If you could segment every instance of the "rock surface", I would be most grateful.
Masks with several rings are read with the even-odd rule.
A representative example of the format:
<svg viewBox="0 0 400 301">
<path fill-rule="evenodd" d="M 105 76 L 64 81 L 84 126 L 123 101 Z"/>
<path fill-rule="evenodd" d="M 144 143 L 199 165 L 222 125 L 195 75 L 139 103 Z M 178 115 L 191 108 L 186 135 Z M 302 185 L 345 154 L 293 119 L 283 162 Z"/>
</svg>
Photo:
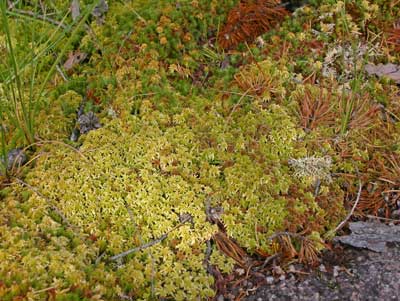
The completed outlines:
<svg viewBox="0 0 400 301">
<path fill-rule="evenodd" d="M 368 250 L 355 249 L 350 247 L 346 248 L 340 253 L 333 254 L 333 252 L 326 253 L 319 269 L 312 272 L 308 275 L 299 277 L 290 274 L 284 281 L 275 280 L 273 284 L 266 284 L 256 290 L 254 294 L 243 299 L 247 301 L 280 300 L 349 300 L 353 301 L 364 300 L 400 300 L 400 244 L 391 244 L 384 253 L 378 253 Z"/>
</svg>

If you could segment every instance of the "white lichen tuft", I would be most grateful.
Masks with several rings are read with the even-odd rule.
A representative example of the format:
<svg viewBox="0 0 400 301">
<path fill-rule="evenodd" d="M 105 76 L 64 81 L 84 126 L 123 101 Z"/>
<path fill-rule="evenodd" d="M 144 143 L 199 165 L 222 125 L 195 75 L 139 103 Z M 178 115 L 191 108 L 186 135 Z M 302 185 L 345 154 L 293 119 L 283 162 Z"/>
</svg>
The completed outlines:
<svg viewBox="0 0 400 301">
<path fill-rule="evenodd" d="M 332 159 L 330 156 L 318 157 L 313 156 L 297 159 L 289 159 L 288 163 L 293 167 L 294 171 L 294 176 L 301 178 L 310 178 L 315 181 L 318 180 L 330 182 L 332 181 L 331 174 Z"/>
</svg>

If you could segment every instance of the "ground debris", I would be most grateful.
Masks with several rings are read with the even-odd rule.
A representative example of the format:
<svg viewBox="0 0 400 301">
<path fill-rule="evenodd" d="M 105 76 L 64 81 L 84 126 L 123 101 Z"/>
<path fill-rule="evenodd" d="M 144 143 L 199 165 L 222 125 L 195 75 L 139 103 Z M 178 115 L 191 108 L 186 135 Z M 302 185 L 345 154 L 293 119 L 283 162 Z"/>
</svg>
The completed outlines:
<svg viewBox="0 0 400 301">
<path fill-rule="evenodd" d="M 386 64 L 377 64 L 379 65 L 367 64 L 365 67 L 366 72 L 370 75 L 376 75 L 379 77 L 385 76 L 393 80 L 396 84 L 400 84 L 400 66 L 390 63 Z"/>
<path fill-rule="evenodd" d="M 70 52 L 68 58 L 65 62 L 63 66 L 66 71 L 73 69 L 76 65 L 78 65 L 87 58 L 87 53 L 82 52 L 78 50 L 77 50 L 73 52 Z"/>
<path fill-rule="evenodd" d="M 371 250 L 377 252 L 385 252 L 387 249 L 387 243 L 393 243 L 400 242 L 400 226 L 389 226 L 382 223 L 372 222 L 362 222 L 358 222 L 350 223 L 350 229 L 352 233 L 351 235 L 337 237 L 336 240 L 344 244 L 352 246 L 358 248 L 363 248 Z"/>
<path fill-rule="evenodd" d="M 86 114 L 84 114 L 80 115 L 77 122 L 78 122 L 79 126 L 80 134 L 84 134 L 92 130 L 93 130 L 101 128 L 101 125 L 98 118 L 94 113 L 90 111 Z"/>
<path fill-rule="evenodd" d="M 14 169 L 14 168 L 18 168 L 25 164 L 27 161 L 27 157 L 25 153 L 22 149 L 18 148 L 9 151 L 6 156 L 8 160 L 6 160 L 2 157 L 0 157 L 0 166 L 5 164 L 6 169 L 10 171 Z M 0 169 L 0 176 L 1 174 L 1 167 Z"/>
</svg>

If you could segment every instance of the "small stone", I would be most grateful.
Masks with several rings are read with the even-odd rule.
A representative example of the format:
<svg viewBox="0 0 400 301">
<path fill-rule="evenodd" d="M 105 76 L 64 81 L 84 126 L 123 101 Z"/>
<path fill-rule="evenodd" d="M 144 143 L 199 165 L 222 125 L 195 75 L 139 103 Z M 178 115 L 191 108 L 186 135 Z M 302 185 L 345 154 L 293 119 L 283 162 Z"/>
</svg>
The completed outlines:
<svg viewBox="0 0 400 301">
<path fill-rule="evenodd" d="M 319 267 L 319 270 L 322 272 L 326 273 L 327 272 L 326 268 L 322 263 Z"/>
<path fill-rule="evenodd" d="M 217 297 L 217 301 L 224 301 L 224 296 L 222 295 L 220 295 Z"/>
<path fill-rule="evenodd" d="M 338 266 L 334 266 L 333 269 L 333 277 L 335 277 L 335 278 L 339 276 L 340 267 Z"/>
<path fill-rule="evenodd" d="M 281 275 L 279 278 L 280 281 L 284 281 L 286 278 L 286 276 L 285 275 Z"/>
<path fill-rule="evenodd" d="M 392 211 L 391 216 L 391 218 L 396 219 L 400 218 L 400 209 Z"/>
<path fill-rule="evenodd" d="M 277 275 L 281 275 L 285 274 L 285 273 L 281 267 L 279 266 L 274 266 L 273 268 L 273 272 Z"/>
<path fill-rule="evenodd" d="M 267 279 L 266 280 L 267 284 L 271 285 L 272 284 L 273 284 L 275 279 L 273 278 L 275 277 L 270 276 L 265 278 Z"/>
<path fill-rule="evenodd" d="M 70 139 L 70 140 L 74 142 L 78 141 L 80 133 L 79 129 L 75 128 L 75 130 L 74 128 L 71 134 Z"/>
<path fill-rule="evenodd" d="M 114 108 L 108 108 L 107 113 L 108 116 L 114 119 L 117 118 L 117 114 L 115 110 L 112 109 Z"/>
<path fill-rule="evenodd" d="M 20 167 L 27 162 L 27 157 L 23 150 L 19 148 L 15 149 L 11 149 L 7 154 L 7 167 L 6 165 L 7 170 L 12 170 Z M 4 160 L 5 159 L 0 157 L 0 162 L 1 164 L 5 164 Z"/>
</svg>

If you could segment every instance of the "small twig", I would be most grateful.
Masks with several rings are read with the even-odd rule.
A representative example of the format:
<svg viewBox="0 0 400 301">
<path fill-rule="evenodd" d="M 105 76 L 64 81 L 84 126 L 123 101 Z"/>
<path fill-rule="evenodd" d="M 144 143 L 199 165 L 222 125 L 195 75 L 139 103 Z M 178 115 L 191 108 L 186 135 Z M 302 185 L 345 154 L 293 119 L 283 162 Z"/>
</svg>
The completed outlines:
<svg viewBox="0 0 400 301">
<path fill-rule="evenodd" d="M 114 261 L 124 257 L 132 253 L 140 251 L 150 247 L 162 241 L 167 238 L 168 234 L 163 234 L 162 236 L 156 239 L 144 244 L 140 246 L 126 251 L 111 257 L 109 260 Z"/>
<path fill-rule="evenodd" d="M 38 140 L 38 142 L 31 144 L 34 145 L 40 145 L 48 143 L 49 144 L 60 144 L 67 147 L 68 148 L 78 153 L 80 156 L 89 161 L 89 159 L 80 151 L 74 147 L 68 144 L 61 141 L 53 140 Z"/>
<path fill-rule="evenodd" d="M 400 190 L 396 189 L 391 189 L 393 190 L 386 190 L 381 193 L 391 193 L 396 192 L 394 193 L 400 192 Z"/>
<path fill-rule="evenodd" d="M 388 179 L 382 178 L 384 177 L 380 177 L 378 178 L 377 179 L 377 180 L 381 180 L 381 181 L 389 183 L 394 185 L 397 183 L 395 182 L 394 182 Z"/>
<path fill-rule="evenodd" d="M 151 293 L 153 298 L 155 295 L 155 285 L 154 281 L 155 277 L 155 262 L 154 257 L 151 250 L 150 248 L 149 253 L 151 261 Z M 127 210 L 131 221 L 135 229 L 136 234 L 137 233 L 140 243 L 143 244 L 143 240 L 139 230 L 136 224 L 133 213 L 128 204 L 125 201 L 125 206 Z"/>
<path fill-rule="evenodd" d="M 372 219 L 376 219 L 392 222 L 400 222 L 400 219 L 393 219 L 381 217 L 371 215 L 367 215 L 365 216 Z"/>
<path fill-rule="evenodd" d="M 53 286 L 51 287 L 45 288 L 40 290 L 34 291 L 36 290 L 32 291 L 33 294 L 37 294 L 51 290 L 56 289 L 57 289 L 57 286 Z"/>
<path fill-rule="evenodd" d="M 11 14 L 16 13 L 14 14 L 19 14 L 29 16 L 52 24 L 60 27 L 64 29 L 65 29 L 69 28 L 64 24 L 60 22 L 43 15 L 29 11 L 17 9 L 13 8 L 12 10 L 8 10 L 8 13 Z"/>
<path fill-rule="evenodd" d="M 185 217 L 179 224 L 158 238 L 151 241 L 140 246 L 126 251 L 116 255 L 109 258 L 110 261 L 114 261 L 124 257 L 132 253 L 140 251 L 150 247 L 156 244 L 161 242 L 167 238 L 169 234 L 180 227 L 191 219 L 190 215 L 189 217 Z"/>
<path fill-rule="evenodd" d="M 283 232 L 277 232 L 272 235 L 268 238 L 268 240 L 272 240 L 281 236 L 288 236 L 301 239 L 302 240 L 306 238 L 301 235 L 296 233 L 294 233 L 285 231 Z"/>
<path fill-rule="evenodd" d="M 235 95 L 245 96 L 251 98 L 257 98 L 259 97 L 248 94 L 246 95 L 245 93 L 233 92 L 235 91 L 220 90 L 215 88 L 211 88 L 209 89 L 217 91 L 221 93 L 225 93 Z"/>
<path fill-rule="evenodd" d="M 275 259 L 281 255 L 280 253 L 276 253 L 276 254 L 270 256 L 266 258 L 264 262 L 260 268 L 260 269 L 264 269 L 271 261 Z"/>
<path fill-rule="evenodd" d="M 51 200 L 46 197 L 41 193 L 34 187 L 30 185 L 22 180 L 16 177 L 13 178 L 19 183 L 33 191 L 36 194 L 40 197 L 44 199 L 52 210 L 60 217 L 64 224 L 71 228 L 76 230 L 77 229 L 76 226 L 72 225 L 63 214 L 56 206 L 52 204 Z"/>
<path fill-rule="evenodd" d="M 232 115 L 236 109 L 240 104 L 244 97 L 247 96 L 248 92 L 252 89 L 250 88 L 246 90 L 244 94 L 240 97 L 238 101 L 233 107 L 227 119 L 230 120 Z"/>
<path fill-rule="evenodd" d="M 353 214 L 357 206 L 360 199 L 362 189 L 362 185 L 363 186 L 361 181 L 359 178 L 359 187 L 356 200 L 351 210 L 343 221 L 335 228 L 333 232 L 336 232 L 342 228 L 347 222 Z"/>
<path fill-rule="evenodd" d="M 137 11 L 132 8 L 130 8 L 130 11 L 134 13 L 138 18 L 140 20 L 146 24 L 147 22 Z"/>
<path fill-rule="evenodd" d="M 319 195 L 321 184 L 321 180 L 318 178 L 317 178 L 314 184 L 315 188 L 314 193 L 314 197 L 317 197 Z"/>
<path fill-rule="evenodd" d="M 104 257 L 106 253 L 104 252 L 102 253 L 97 257 L 95 261 L 95 265 L 98 265 L 103 257 Z"/>
<path fill-rule="evenodd" d="M 59 65 L 57 63 L 56 68 L 60 75 L 66 83 L 67 82 L 69 81 L 67 77 L 63 72 Z"/>
</svg>

